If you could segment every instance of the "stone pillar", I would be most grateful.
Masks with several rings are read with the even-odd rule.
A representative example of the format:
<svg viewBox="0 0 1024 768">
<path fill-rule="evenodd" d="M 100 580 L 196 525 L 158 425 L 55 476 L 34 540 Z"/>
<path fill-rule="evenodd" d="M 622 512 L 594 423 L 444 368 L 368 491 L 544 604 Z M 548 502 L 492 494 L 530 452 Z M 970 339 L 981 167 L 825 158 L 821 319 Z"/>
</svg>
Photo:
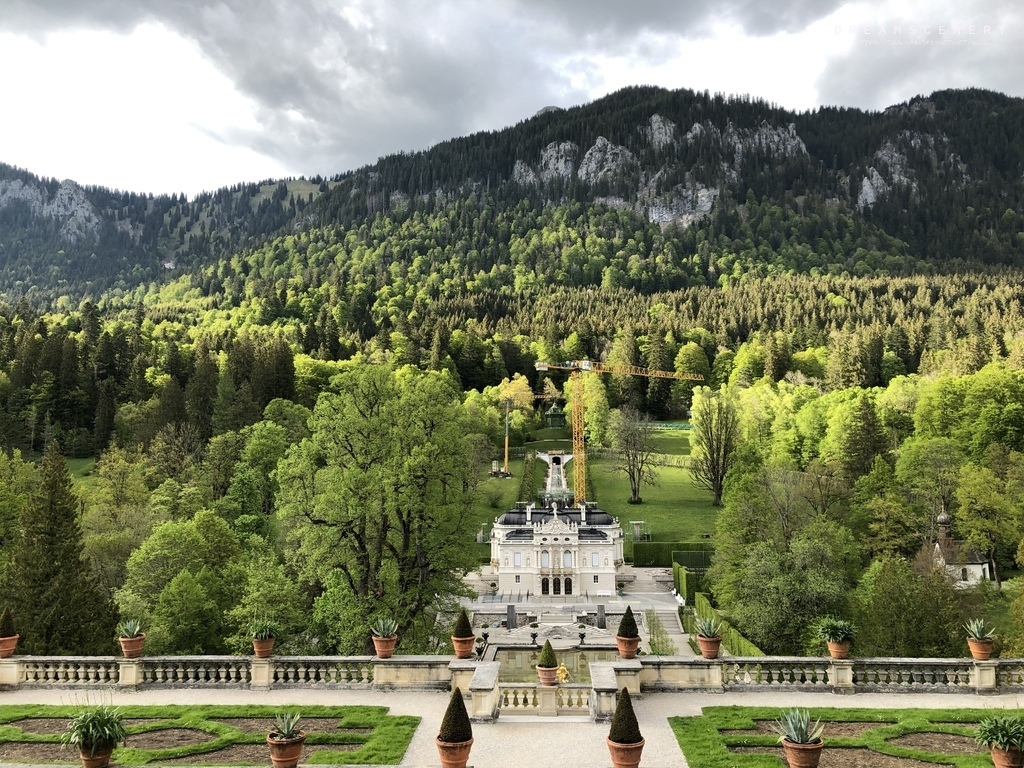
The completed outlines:
<svg viewBox="0 0 1024 768">
<path fill-rule="evenodd" d="M 9 658 L 0 659 L 0 687 L 19 686 L 22 681 L 23 673 L 20 660 L 14 657 Z"/>
<path fill-rule="evenodd" d="M 616 684 L 618 691 L 624 687 L 628 689 L 631 697 L 639 697 L 641 694 L 641 681 L 642 663 L 640 659 L 635 659 L 627 660 L 620 659 L 610 662 L 613 666 L 616 678 Z"/>
<path fill-rule="evenodd" d="M 507 613 L 506 620 L 506 628 L 511 631 L 517 627 L 516 610 L 516 605 L 512 604 L 508 604 L 506 609 Z"/>
<path fill-rule="evenodd" d="M 498 680 L 500 667 L 500 662 L 480 662 L 476 666 L 469 688 L 471 701 L 469 714 L 472 722 L 490 722 L 496 719 L 499 713 L 499 697 L 500 693 Z"/>
<path fill-rule="evenodd" d="M 557 715 L 557 686 L 542 685 L 538 684 L 536 689 L 538 704 L 537 715 L 543 717 L 553 717 Z"/>
<path fill-rule="evenodd" d="M 590 667 L 591 673 L 592 687 L 590 699 L 590 714 L 592 720 L 600 722 L 609 721 L 613 716 L 616 704 L 617 684 L 613 662 L 593 662 Z"/>
<path fill-rule="evenodd" d="M 833 693 L 840 694 L 852 694 L 856 692 L 855 689 L 853 675 L 853 661 L 849 659 L 831 659 L 828 673 Z"/>
<path fill-rule="evenodd" d="M 250 690 L 266 691 L 271 689 L 273 680 L 273 665 L 274 663 L 272 658 L 259 658 L 253 657 L 250 662 Z"/>
<path fill-rule="evenodd" d="M 993 694 L 997 693 L 997 682 L 998 660 L 993 659 L 985 661 L 975 660 L 972 675 L 972 679 L 974 680 L 976 693 L 981 694 Z"/>
<path fill-rule="evenodd" d="M 596 624 L 597 628 L 602 629 L 607 629 L 606 620 L 605 605 L 600 603 L 597 607 L 597 613 Z"/>
<path fill-rule="evenodd" d="M 121 687 L 135 689 L 143 682 L 142 675 L 142 662 L 136 659 L 121 659 L 119 662 L 119 670 L 118 685 Z"/>
<path fill-rule="evenodd" d="M 448 664 L 448 668 L 451 675 L 451 682 L 450 687 L 452 691 L 457 687 L 467 694 L 470 690 L 471 683 L 477 669 L 482 662 L 475 659 L 454 659 Z"/>
</svg>

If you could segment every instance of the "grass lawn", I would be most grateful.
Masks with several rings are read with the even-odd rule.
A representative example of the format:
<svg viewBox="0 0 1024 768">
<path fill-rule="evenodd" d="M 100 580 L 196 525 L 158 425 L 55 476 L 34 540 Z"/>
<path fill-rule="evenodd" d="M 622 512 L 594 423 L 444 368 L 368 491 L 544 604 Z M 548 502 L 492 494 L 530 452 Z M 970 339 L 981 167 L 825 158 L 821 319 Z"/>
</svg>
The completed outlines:
<svg viewBox="0 0 1024 768">
<path fill-rule="evenodd" d="M 688 469 L 669 467 L 658 468 L 659 484 L 655 486 L 644 486 L 641 490 L 642 504 L 629 505 L 630 492 L 628 479 L 624 474 L 611 471 L 610 463 L 606 460 L 596 460 L 590 463 L 591 476 L 599 507 L 620 519 L 625 529 L 630 520 L 645 520 L 648 524 L 654 541 L 698 541 L 705 532 L 713 535 L 718 511 L 712 504 L 711 494 L 693 485 Z"/>
<path fill-rule="evenodd" d="M 129 723 L 127 745 L 115 750 L 112 762 L 118 765 L 138 766 L 189 757 L 188 762 L 215 765 L 267 764 L 269 760 L 265 737 L 281 707 L 254 706 L 124 706 L 118 708 Z M 417 716 L 389 716 L 387 707 L 363 706 L 305 706 L 286 708 L 302 714 L 300 725 L 308 734 L 303 762 L 313 764 L 397 765 L 402 760 L 420 720 Z M 73 706 L 0 706 L 0 754 L 4 755 L 3 762 L 49 763 L 55 760 L 77 762 L 77 751 L 55 753 L 66 721 L 81 708 Z M 161 736 L 160 731 L 168 731 L 167 738 Z"/>
<path fill-rule="evenodd" d="M 892 757 L 955 766 L 959 768 L 980 768 L 991 765 L 986 749 L 983 753 L 973 742 L 974 724 L 987 717 L 1003 714 L 1000 710 L 982 710 L 810 708 L 811 720 L 821 720 L 826 751 L 821 764 L 843 765 L 847 764 L 896 766 L 901 764 Z M 700 717 L 671 717 L 669 721 L 690 768 L 779 768 L 781 753 L 777 737 L 767 726 L 780 717 L 780 708 L 752 707 L 706 707 Z M 842 754 L 827 756 L 830 750 L 849 750 L 846 760 Z"/>
<path fill-rule="evenodd" d="M 610 459 L 593 459 L 589 465 L 597 501 L 601 508 L 618 518 L 626 529 L 630 520 L 647 521 L 654 541 L 700 541 L 702 533 L 713 534 L 718 510 L 712 505 L 710 493 L 693 485 L 688 469 L 676 467 L 658 467 L 659 482 L 658 486 L 645 486 L 641 492 L 643 503 L 639 505 L 627 504 L 630 494 L 627 476 L 611 471 Z M 479 486 L 469 525 L 474 536 L 484 526 L 485 542 L 489 534 L 494 518 L 513 506 L 517 498 L 522 469 L 522 458 L 510 461 L 511 479 L 483 479 Z M 655 431 L 656 451 L 670 455 L 688 455 L 690 450 L 689 431 L 662 429 Z M 533 433 L 534 440 L 525 445 L 528 450 L 561 450 L 572 452 L 568 429 L 544 429 Z M 489 544 L 479 545 L 481 559 L 486 560 L 489 555 Z M 631 557 L 631 542 L 626 542 L 627 557 Z M 570 464 L 567 474 L 571 486 L 573 476 Z"/>
<path fill-rule="evenodd" d="M 95 478 L 92 474 L 95 468 L 96 459 L 93 456 L 88 458 L 67 458 L 67 463 L 68 469 L 76 486 L 84 487 L 91 490 L 95 488 L 96 484 Z"/>
</svg>

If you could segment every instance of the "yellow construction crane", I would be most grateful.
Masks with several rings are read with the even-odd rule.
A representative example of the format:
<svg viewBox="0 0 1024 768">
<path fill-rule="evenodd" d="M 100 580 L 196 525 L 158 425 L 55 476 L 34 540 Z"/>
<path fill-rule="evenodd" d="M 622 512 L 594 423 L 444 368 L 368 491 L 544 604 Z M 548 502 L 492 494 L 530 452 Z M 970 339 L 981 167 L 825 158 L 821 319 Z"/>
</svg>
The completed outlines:
<svg viewBox="0 0 1024 768">
<path fill-rule="evenodd" d="M 572 427 L 574 498 L 577 503 L 586 501 L 586 465 L 584 431 L 583 381 L 582 374 L 587 372 L 599 374 L 604 373 L 684 380 L 703 381 L 703 377 L 696 374 L 670 372 L 630 365 L 616 365 L 586 360 L 578 360 L 559 363 L 536 362 L 535 367 L 538 371 L 547 371 L 551 369 L 570 371 L 568 386 L 572 393 L 572 407 L 571 411 Z"/>
</svg>

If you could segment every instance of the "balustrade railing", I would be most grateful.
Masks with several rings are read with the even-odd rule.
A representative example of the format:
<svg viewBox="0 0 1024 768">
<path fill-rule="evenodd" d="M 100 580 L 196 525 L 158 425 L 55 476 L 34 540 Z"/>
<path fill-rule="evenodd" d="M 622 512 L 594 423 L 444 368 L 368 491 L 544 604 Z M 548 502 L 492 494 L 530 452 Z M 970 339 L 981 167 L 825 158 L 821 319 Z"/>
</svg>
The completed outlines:
<svg viewBox="0 0 1024 768">
<path fill-rule="evenodd" d="M 527 715 L 544 716 L 588 716 L 590 712 L 590 700 L 592 688 L 589 684 L 576 683 L 560 684 L 556 686 L 545 686 L 534 683 L 500 683 L 499 687 L 499 704 L 501 713 L 507 716 Z"/>
<path fill-rule="evenodd" d="M 974 663 L 967 659 L 902 659 L 898 658 L 882 659 L 853 659 L 853 684 L 858 690 L 887 692 L 916 691 L 939 692 L 959 692 L 971 690 L 974 686 Z"/>
<path fill-rule="evenodd" d="M 75 687 L 117 685 L 119 681 L 119 660 L 115 657 L 21 657 L 20 662 L 21 668 L 19 684 L 44 687 Z"/>
<path fill-rule="evenodd" d="M 829 663 L 827 659 L 798 657 L 752 657 L 748 658 L 728 657 L 722 661 L 722 683 L 726 689 L 759 689 L 764 687 L 815 688 L 823 689 L 829 686 Z"/>
<path fill-rule="evenodd" d="M 246 657 L 230 656 L 198 656 L 196 657 L 147 657 L 140 660 L 141 672 L 139 683 L 143 685 L 160 685 L 172 687 L 247 687 L 251 679 L 250 659 Z"/>
<path fill-rule="evenodd" d="M 272 683 L 273 687 L 291 687 L 324 686 L 344 688 L 370 686 L 374 678 L 373 657 L 277 657 L 273 659 L 274 665 Z"/>
<path fill-rule="evenodd" d="M 250 688 L 254 690 L 307 687 L 441 690 L 476 679 L 477 662 L 453 663 L 450 656 L 397 656 L 385 661 L 374 657 L 299 656 L 258 659 L 247 656 L 192 656 L 144 657 L 132 660 L 115 657 L 55 657 L 17 656 L 0 660 L 0 687 L 157 687 Z M 712 661 L 690 657 L 650 657 L 628 662 L 611 662 L 600 691 L 613 694 L 625 685 L 632 691 L 712 690 L 723 691 L 757 690 L 915 693 L 920 692 L 1024 692 L 1024 659 L 994 659 L 986 662 L 961 659 L 854 658 L 845 660 L 801 657 L 726 657 Z M 579 715 L 604 704 L 588 684 L 551 685 L 500 683 L 500 665 L 495 665 L 480 689 L 480 716 L 491 706 L 508 714 Z"/>
<path fill-rule="evenodd" d="M 534 684 L 499 684 L 501 711 L 506 714 L 536 714 L 539 704 L 536 690 L 538 686 Z"/>
</svg>

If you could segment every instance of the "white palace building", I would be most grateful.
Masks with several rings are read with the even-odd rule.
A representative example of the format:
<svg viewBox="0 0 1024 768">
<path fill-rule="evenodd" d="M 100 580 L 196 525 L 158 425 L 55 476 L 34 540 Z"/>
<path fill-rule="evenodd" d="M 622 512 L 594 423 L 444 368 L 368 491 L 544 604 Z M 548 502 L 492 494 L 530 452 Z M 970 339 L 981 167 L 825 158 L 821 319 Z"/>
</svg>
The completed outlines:
<svg viewBox="0 0 1024 768">
<path fill-rule="evenodd" d="M 565 480 L 565 466 L 573 456 L 559 452 L 538 453 L 536 457 L 548 464 L 546 490 L 542 497 L 542 505 L 522 502 L 496 519 L 491 532 L 491 571 L 496 577 L 498 591 L 503 593 L 520 592 L 531 597 L 573 595 L 608 596 L 615 595 L 617 576 L 623 569 L 623 532 L 616 519 L 592 503 L 573 505 Z"/>
</svg>

